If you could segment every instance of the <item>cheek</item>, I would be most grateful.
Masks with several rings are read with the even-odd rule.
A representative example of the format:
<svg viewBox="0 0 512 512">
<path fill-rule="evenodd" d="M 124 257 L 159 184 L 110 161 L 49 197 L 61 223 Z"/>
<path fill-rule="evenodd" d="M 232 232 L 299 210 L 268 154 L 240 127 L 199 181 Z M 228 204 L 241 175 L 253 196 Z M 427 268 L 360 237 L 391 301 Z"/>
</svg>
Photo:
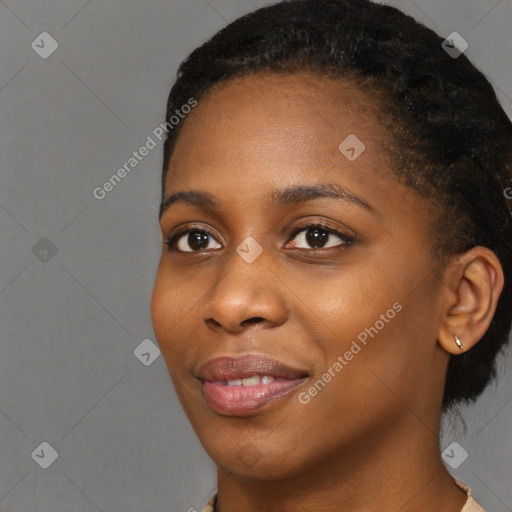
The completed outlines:
<svg viewBox="0 0 512 512">
<path fill-rule="evenodd" d="M 373 328 L 377 321 L 377 332 L 385 331 L 387 327 L 394 319 L 397 313 L 396 309 L 400 309 L 399 305 L 393 308 L 394 303 L 399 302 L 400 298 L 393 288 L 382 278 L 381 272 L 371 272 L 368 268 L 358 272 L 349 272 L 325 283 L 316 291 L 308 292 L 308 309 L 312 323 L 315 319 L 323 325 L 329 341 L 329 349 L 341 354 L 350 347 L 351 341 L 359 338 L 362 343 L 369 336 L 365 331 L 369 329 L 376 334 Z"/>
<path fill-rule="evenodd" d="M 427 289 L 401 298 L 391 288 L 384 293 L 375 292 L 373 297 L 365 305 L 355 299 L 331 326 L 331 330 L 337 330 L 340 334 L 337 339 L 337 344 L 329 348 L 327 368 L 321 379 L 330 381 L 314 400 L 318 400 L 317 404 L 309 404 L 317 409 L 317 417 L 321 417 L 321 411 L 330 411 L 336 422 L 350 423 L 354 428 L 369 429 L 390 424 L 399 417 L 413 413 L 426 424 L 430 423 L 429 406 L 435 398 L 434 394 L 442 388 L 436 356 L 435 319 L 425 306 L 431 299 Z M 350 419 L 346 418 L 350 410 Z"/>
<path fill-rule="evenodd" d="M 415 294 L 407 294 L 412 276 L 398 270 L 399 265 L 391 266 L 385 270 L 377 264 L 373 269 L 366 266 L 357 272 L 351 272 L 327 283 L 320 291 L 308 294 L 308 308 L 311 325 L 320 324 L 323 332 L 322 347 L 324 367 L 317 370 L 322 373 L 330 369 L 332 373 L 343 377 L 332 378 L 337 382 L 333 387 L 341 386 L 345 389 L 354 389 L 357 396 L 373 392 L 373 381 L 385 371 L 386 378 L 399 382 L 405 373 L 411 369 L 410 362 L 416 357 L 411 348 L 409 340 L 422 329 L 410 327 L 411 319 L 417 323 L 420 316 L 421 323 L 429 322 L 429 317 L 418 315 L 419 307 Z M 413 340 L 413 344 L 418 343 L 418 335 Z M 422 298 L 421 302 L 428 302 L 428 298 Z"/>
<path fill-rule="evenodd" d="M 172 266 L 165 255 L 163 255 L 158 268 L 155 279 L 151 302 L 151 313 L 154 324 L 157 329 L 163 327 L 167 330 L 177 325 L 187 315 L 189 310 L 197 303 L 203 292 L 197 287 L 198 283 L 197 280 L 191 280 L 190 275 L 184 278 L 184 273 L 177 270 Z"/>
<path fill-rule="evenodd" d="M 172 325 L 172 317 L 174 308 L 172 306 L 172 296 L 170 284 L 166 278 L 161 268 L 162 264 L 161 263 L 157 272 L 153 289 L 151 300 L 151 318 L 154 332 L 160 344 L 163 340 L 164 336 L 163 335 Z"/>
<path fill-rule="evenodd" d="M 197 312 L 194 306 L 198 299 L 197 295 L 187 294 L 185 289 L 175 284 L 176 279 L 166 270 L 165 265 L 161 263 L 157 272 L 151 299 L 151 318 L 154 332 L 160 348 L 167 362 L 174 361 L 185 349 L 184 343 L 180 334 L 188 329 L 191 317 Z"/>
</svg>

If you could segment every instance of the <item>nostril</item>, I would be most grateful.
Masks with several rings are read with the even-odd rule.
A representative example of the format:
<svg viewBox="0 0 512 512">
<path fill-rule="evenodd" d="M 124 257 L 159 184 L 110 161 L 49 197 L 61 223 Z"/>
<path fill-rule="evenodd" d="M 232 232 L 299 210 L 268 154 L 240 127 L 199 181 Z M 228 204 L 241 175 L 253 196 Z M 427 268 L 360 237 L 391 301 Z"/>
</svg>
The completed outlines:
<svg viewBox="0 0 512 512">
<path fill-rule="evenodd" d="M 205 320 L 205 323 L 208 325 L 216 327 L 220 327 L 221 325 L 221 323 L 212 318 L 209 318 Z"/>
<path fill-rule="evenodd" d="M 265 320 L 261 317 L 254 317 L 243 321 L 242 321 L 240 325 L 245 325 L 249 323 L 259 323 Z"/>
</svg>

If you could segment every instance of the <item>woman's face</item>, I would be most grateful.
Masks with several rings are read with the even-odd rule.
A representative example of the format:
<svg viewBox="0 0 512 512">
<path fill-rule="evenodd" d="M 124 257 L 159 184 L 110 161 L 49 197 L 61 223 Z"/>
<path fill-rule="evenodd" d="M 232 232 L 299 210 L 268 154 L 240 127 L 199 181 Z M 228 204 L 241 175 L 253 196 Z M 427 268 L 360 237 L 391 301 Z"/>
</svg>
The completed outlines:
<svg viewBox="0 0 512 512">
<path fill-rule="evenodd" d="M 219 466 L 240 475 L 269 479 L 290 476 L 336 458 L 374 456 L 373 447 L 400 442 L 400 436 L 418 432 L 435 435 L 448 357 L 436 341 L 441 315 L 441 285 L 430 254 L 429 206 L 415 191 L 400 184 L 391 171 L 390 147 L 383 129 L 377 124 L 371 99 L 350 85 L 301 74 L 282 76 L 261 74 L 248 78 L 232 80 L 210 92 L 187 117 L 170 163 L 165 197 L 185 191 L 169 204 L 160 221 L 164 239 L 179 234 L 170 248 L 164 244 L 154 287 L 151 309 L 154 330 L 183 408 L 204 447 Z"/>
</svg>

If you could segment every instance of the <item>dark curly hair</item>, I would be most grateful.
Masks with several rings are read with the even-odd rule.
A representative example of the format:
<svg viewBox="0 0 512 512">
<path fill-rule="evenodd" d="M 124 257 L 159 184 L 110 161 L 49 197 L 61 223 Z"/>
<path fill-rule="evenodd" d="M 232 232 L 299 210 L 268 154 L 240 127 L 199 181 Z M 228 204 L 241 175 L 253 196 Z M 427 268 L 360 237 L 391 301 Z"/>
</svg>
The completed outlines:
<svg viewBox="0 0 512 512">
<path fill-rule="evenodd" d="M 234 78 L 263 72 L 288 73 L 307 71 L 318 77 L 351 82 L 369 94 L 369 100 L 377 103 L 379 121 L 387 130 L 392 146 L 389 151 L 397 178 L 430 200 L 436 214 L 432 222 L 433 236 L 432 254 L 440 261 L 479 245 L 487 247 L 497 255 L 505 273 L 505 285 L 490 327 L 481 340 L 469 350 L 450 359 L 442 404 L 444 412 L 457 402 L 473 402 L 496 375 L 496 355 L 507 344 L 512 314 L 512 216 L 503 190 L 512 182 L 512 124 L 503 110 L 489 81 L 470 62 L 463 53 L 454 59 L 442 48 L 443 38 L 395 8 L 365 0 L 286 0 L 259 9 L 232 22 L 195 50 L 181 63 L 167 103 L 166 121 L 192 97 L 198 101 L 214 87 Z M 162 179 L 162 202 L 164 198 L 167 169 L 183 122 L 169 129 L 165 143 Z"/>
</svg>

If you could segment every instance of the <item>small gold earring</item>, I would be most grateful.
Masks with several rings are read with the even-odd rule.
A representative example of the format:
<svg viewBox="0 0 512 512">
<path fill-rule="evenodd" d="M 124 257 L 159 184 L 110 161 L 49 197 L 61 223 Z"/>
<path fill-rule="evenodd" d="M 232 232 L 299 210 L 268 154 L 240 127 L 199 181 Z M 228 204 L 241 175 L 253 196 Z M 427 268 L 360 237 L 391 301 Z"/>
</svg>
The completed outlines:
<svg viewBox="0 0 512 512">
<path fill-rule="evenodd" d="M 455 340 L 455 341 L 457 345 L 462 352 L 463 349 L 463 345 L 457 334 L 454 334 Z"/>
</svg>

